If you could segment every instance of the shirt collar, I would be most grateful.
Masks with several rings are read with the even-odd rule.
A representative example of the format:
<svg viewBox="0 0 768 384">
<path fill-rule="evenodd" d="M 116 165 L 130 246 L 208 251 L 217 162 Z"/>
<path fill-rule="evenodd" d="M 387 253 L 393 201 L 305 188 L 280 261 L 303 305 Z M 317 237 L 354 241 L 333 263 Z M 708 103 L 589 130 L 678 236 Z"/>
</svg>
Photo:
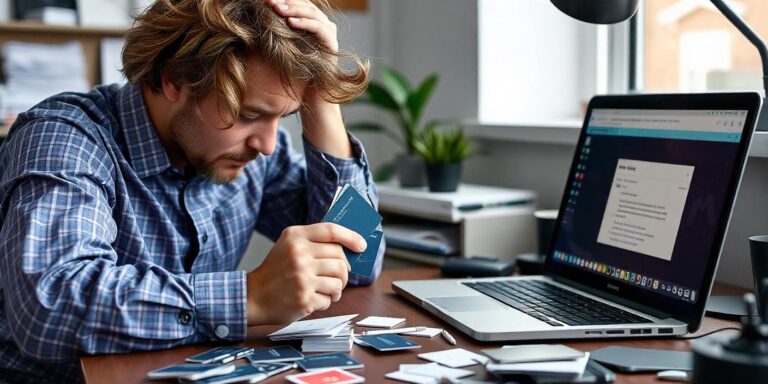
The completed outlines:
<svg viewBox="0 0 768 384">
<path fill-rule="evenodd" d="M 118 114 L 126 142 L 130 162 L 138 177 L 142 178 L 159 173 L 169 168 L 171 164 L 156 129 L 149 116 L 140 87 L 129 83 L 120 88 L 118 100 Z"/>
</svg>

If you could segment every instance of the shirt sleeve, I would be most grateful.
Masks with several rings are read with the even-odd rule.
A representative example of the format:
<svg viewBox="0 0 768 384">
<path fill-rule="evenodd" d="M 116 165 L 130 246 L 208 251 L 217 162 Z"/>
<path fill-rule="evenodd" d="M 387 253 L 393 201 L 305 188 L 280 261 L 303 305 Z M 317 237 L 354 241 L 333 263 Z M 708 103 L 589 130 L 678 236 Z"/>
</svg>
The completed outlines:
<svg viewBox="0 0 768 384">
<path fill-rule="evenodd" d="M 9 158 L 0 186 L 1 206 L 3 214 L 0 232 L 0 280 L 6 303 L 6 312 L 16 343 L 24 354 L 44 361 L 68 361 L 83 353 L 112 353 L 139 350 L 153 350 L 212 339 L 236 340 L 244 338 L 246 327 L 245 277 L 243 271 L 200 274 L 174 274 L 148 261 L 122 265 L 119 251 L 112 247 L 119 230 L 111 214 L 115 199 L 111 175 L 114 170 L 109 156 L 95 144 L 97 136 L 71 134 L 77 127 L 64 127 L 51 121 L 32 124 L 11 136 L 6 143 Z M 228 324 L 226 335 L 218 328 L 220 324 Z"/>
<path fill-rule="evenodd" d="M 291 225 L 318 223 L 329 209 L 337 188 L 348 183 L 369 199 L 374 208 L 378 208 L 378 192 L 368 165 L 368 161 L 362 144 L 354 135 L 348 134 L 354 157 L 347 159 L 337 158 L 321 151 L 304 139 L 304 157 L 293 151 L 289 135 L 281 130 L 278 140 L 278 146 L 268 170 L 262 205 L 257 225 L 257 229 L 275 241 L 280 235 L 283 229 Z M 365 278 L 351 273 L 349 283 L 353 285 L 370 285 L 380 274 L 386 242 L 382 240 L 377 255 L 377 259 L 371 278 Z"/>
</svg>

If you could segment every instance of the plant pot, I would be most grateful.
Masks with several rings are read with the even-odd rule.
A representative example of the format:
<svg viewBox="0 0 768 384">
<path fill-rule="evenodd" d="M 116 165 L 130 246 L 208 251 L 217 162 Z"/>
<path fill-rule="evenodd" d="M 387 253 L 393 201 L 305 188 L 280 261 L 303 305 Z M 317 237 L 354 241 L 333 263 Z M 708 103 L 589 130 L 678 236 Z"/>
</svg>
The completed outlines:
<svg viewBox="0 0 768 384">
<path fill-rule="evenodd" d="M 457 189 L 461 179 L 462 167 L 462 162 L 457 163 L 445 164 L 427 164 L 427 176 L 429 191 L 432 192 L 455 192 Z"/>
<path fill-rule="evenodd" d="M 420 155 L 406 154 L 400 154 L 396 160 L 396 164 L 397 172 L 401 187 L 422 187 L 426 185 L 425 168 L 425 161 Z"/>
</svg>

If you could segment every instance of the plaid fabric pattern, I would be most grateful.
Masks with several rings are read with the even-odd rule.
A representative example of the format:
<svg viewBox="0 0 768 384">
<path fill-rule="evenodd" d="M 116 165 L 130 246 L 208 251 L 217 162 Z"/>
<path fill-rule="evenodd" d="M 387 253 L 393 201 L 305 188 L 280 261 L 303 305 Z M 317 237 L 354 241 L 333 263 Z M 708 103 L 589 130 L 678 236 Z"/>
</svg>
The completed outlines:
<svg viewBox="0 0 768 384">
<path fill-rule="evenodd" d="M 0 382 L 79 381 L 78 355 L 164 349 L 204 341 L 239 342 L 246 334 L 246 307 L 245 272 L 235 270 L 254 230 L 276 240 L 286 226 L 318 222 L 328 208 L 337 186 L 350 183 L 376 203 L 377 195 L 360 141 L 350 136 L 356 156 L 352 159 L 335 159 L 304 142 L 305 156 L 293 151 L 289 135 L 280 129 L 274 154 L 252 161 L 235 181 L 225 185 L 215 185 L 172 166 L 150 120 L 139 88 L 130 85 L 98 87 L 88 94 L 63 94 L 50 98 L 19 117 L 0 152 L 0 366 Z M 350 278 L 350 284 L 369 284 L 371 279 Z M 382 244 L 374 279 L 381 270 Z"/>
</svg>

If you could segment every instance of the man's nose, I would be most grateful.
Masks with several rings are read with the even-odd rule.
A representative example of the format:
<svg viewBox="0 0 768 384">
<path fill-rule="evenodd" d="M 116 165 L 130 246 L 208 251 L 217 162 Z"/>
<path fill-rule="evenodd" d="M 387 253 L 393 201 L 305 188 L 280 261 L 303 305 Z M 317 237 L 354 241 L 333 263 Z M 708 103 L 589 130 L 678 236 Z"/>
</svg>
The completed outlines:
<svg viewBox="0 0 768 384">
<path fill-rule="evenodd" d="M 250 148 L 255 150 L 266 156 L 270 155 L 275 151 L 277 132 L 279 125 L 279 119 L 273 119 L 268 122 L 256 128 L 253 134 L 248 137 L 246 145 Z"/>
</svg>

